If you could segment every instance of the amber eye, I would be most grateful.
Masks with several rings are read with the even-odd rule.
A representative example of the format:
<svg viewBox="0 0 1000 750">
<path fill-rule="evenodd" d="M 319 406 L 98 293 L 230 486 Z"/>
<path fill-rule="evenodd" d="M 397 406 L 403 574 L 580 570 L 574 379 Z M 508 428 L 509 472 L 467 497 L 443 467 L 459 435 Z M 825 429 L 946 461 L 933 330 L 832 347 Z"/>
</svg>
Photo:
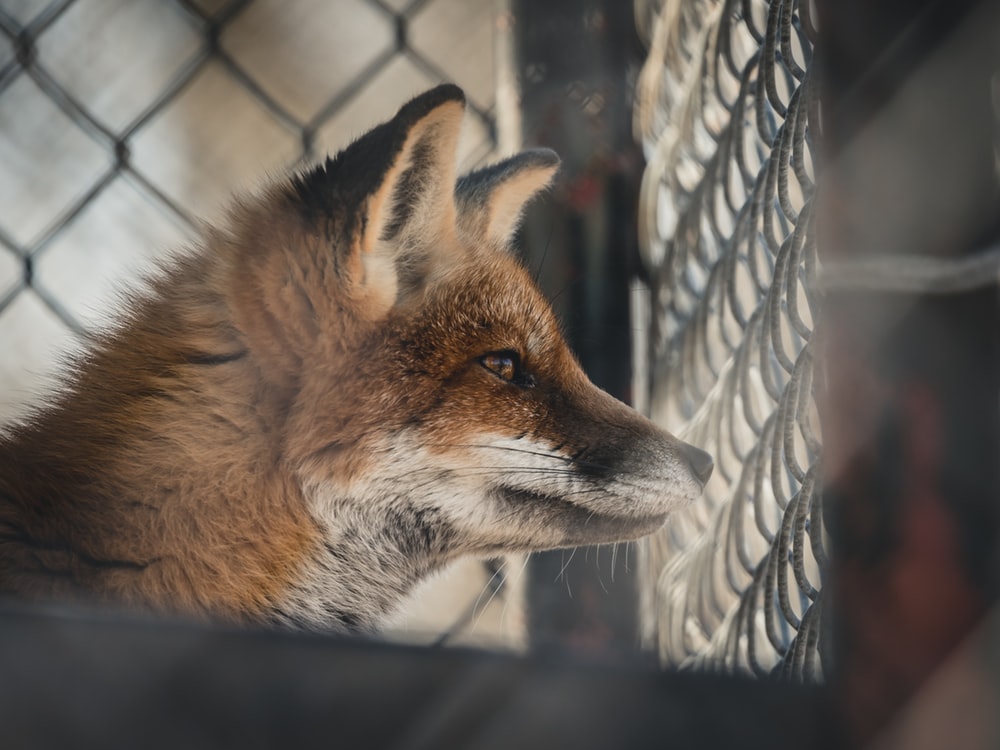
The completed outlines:
<svg viewBox="0 0 1000 750">
<path fill-rule="evenodd" d="M 480 357 L 479 361 L 482 366 L 503 380 L 519 386 L 526 387 L 533 385 L 533 379 L 523 371 L 519 354 L 516 351 L 509 351 L 490 352 Z"/>
</svg>

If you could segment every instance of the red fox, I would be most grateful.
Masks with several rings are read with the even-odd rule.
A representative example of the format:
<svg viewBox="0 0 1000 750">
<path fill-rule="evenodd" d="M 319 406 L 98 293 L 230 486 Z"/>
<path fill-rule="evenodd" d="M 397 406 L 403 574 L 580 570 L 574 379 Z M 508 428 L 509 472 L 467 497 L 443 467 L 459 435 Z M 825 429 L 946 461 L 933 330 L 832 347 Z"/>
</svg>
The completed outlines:
<svg viewBox="0 0 1000 750">
<path fill-rule="evenodd" d="M 372 631 L 382 625 L 416 582 L 459 556 L 483 556 L 634 539 L 658 529 L 672 509 L 697 499 L 714 466 L 710 455 L 671 436 L 589 382 L 563 340 L 553 313 L 509 248 L 525 204 L 548 185 L 559 165 L 555 153 L 535 149 L 456 179 L 456 149 L 465 100 L 460 88 L 445 84 L 411 100 L 395 116 L 319 166 L 234 204 L 227 227 L 206 230 L 200 247 L 172 261 L 131 301 L 119 324 L 96 337 L 52 402 L 0 435 L 0 592 L 24 597 L 88 600 L 231 623 L 270 624 L 322 631 Z"/>
</svg>

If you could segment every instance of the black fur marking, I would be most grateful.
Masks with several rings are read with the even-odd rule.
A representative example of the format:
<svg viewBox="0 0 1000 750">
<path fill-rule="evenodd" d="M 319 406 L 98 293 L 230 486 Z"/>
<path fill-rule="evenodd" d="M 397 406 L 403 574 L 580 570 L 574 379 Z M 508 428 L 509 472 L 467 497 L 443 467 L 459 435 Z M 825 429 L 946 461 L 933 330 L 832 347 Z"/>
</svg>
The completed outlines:
<svg viewBox="0 0 1000 750">
<path fill-rule="evenodd" d="M 88 567 L 100 570 L 115 569 L 123 569 L 141 571 L 158 561 L 158 558 L 147 561 L 138 561 L 110 558 L 98 558 L 83 552 L 63 542 L 54 542 L 38 540 L 27 534 L 24 530 L 8 522 L 4 522 L 4 531 L 0 533 L 0 542 L 23 545 L 40 552 L 60 553 L 67 556 L 69 563 L 76 562 Z M 45 565 L 39 560 L 40 565 Z"/>
<path fill-rule="evenodd" d="M 332 441 L 324 445 L 310 454 L 311 458 L 323 460 L 322 459 L 330 456 L 334 456 L 344 449 L 344 442 L 337 440 L 339 441 Z"/>
<path fill-rule="evenodd" d="M 435 557 L 446 552 L 455 537 L 455 532 L 451 525 L 444 521 L 440 512 L 432 508 L 418 508 L 411 506 L 400 508 L 392 508 L 385 519 L 385 535 L 403 554 L 412 559 L 430 556 Z"/>
<path fill-rule="evenodd" d="M 617 441 L 609 441 L 606 445 L 602 445 L 599 449 L 589 447 L 576 452 L 572 457 L 573 466 L 583 475 L 595 479 L 607 479 L 619 473 L 622 466 L 626 464 L 629 456 L 627 446 Z"/>
<path fill-rule="evenodd" d="M 409 415 L 404 422 L 404 427 L 409 428 L 418 428 L 422 426 L 426 420 L 426 416 L 425 412 Z"/>
<path fill-rule="evenodd" d="M 349 562 L 349 556 L 344 553 L 340 548 L 328 541 L 324 541 L 324 546 L 328 554 L 333 558 L 345 564 Z"/>
<path fill-rule="evenodd" d="M 184 355 L 184 362 L 188 364 L 202 366 L 214 366 L 229 363 L 240 360 L 248 354 L 248 350 L 241 350 L 236 352 L 227 354 L 193 353 Z"/>
<path fill-rule="evenodd" d="M 455 195 L 460 205 L 475 206 L 489 203 L 492 193 L 502 184 L 524 170 L 545 169 L 559 166 L 560 160 L 556 153 L 548 149 L 535 149 L 522 152 L 500 162 L 461 177 L 456 184 Z"/>
<path fill-rule="evenodd" d="M 150 560 L 141 562 L 128 560 L 96 558 L 81 552 L 77 550 L 72 552 L 79 561 L 91 567 L 101 569 L 128 569 L 138 571 L 144 570 L 153 564 L 159 561 L 159 557 Z"/>
<path fill-rule="evenodd" d="M 448 102 L 465 102 L 462 90 L 451 84 L 444 84 L 418 96 L 403 106 L 392 120 L 373 129 L 342 151 L 309 171 L 294 177 L 291 182 L 290 196 L 307 222 L 317 229 L 323 220 L 332 218 L 337 207 L 344 211 L 345 231 L 351 232 L 356 230 L 364 201 L 378 190 L 399 154 L 412 127 L 436 108 Z"/>
<path fill-rule="evenodd" d="M 309 632 L 317 632 L 326 633 L 330 631 L 330 623 L 337 625 L 343 630 L 350 633 L 359 634 L 365 632 L 366 628 L 362 618 L 355 613 L 328 604 L 323 607 L 323 611 L 326 617 L 326 624 L 320 624 L 279 607 L 274 607 L 266 618 L 270 625 L 283 629 L 290 629 Z"/>
<path fill-rule="evenodd" d="M 156 512 L 161 509 L 150 503 L 136 500 L 132 500 L 125 503 L 126 506 L 137 510 L 144 510 Z"/>
<path fill-rule="evenodd" d="M 133 390 L 127 391 L 127 395 L 134 398 L 142 400 L 159 400 L 168 401 L 174 403 L 181 403 L 181 400 L 174 394 L 164 389 L 152 386 L 148 387 L 138 387 Z"/>
<path fill-rule="evenodd" d="M 361 618 L 354 613 L 338 608 L 328 604 L 323 608 L 324 612 L 331 619 L 349 631 L 354 632 L 360 632 L 363 628 Z"/>
<path fill-rule="evenodd" d="M 615 444 L 599 451 L 589 447 L 583 447 L 571 453 L 568 458 L 573 468 L 583 476 L 595 479 L 606 480 L 622 472 L 622 466 L 627 462 L 629 455 L 627 450 L 623 445 Z M 568 443 L 561 443 L 552 450 L 560 451 L 568 445 Z"/>
<path fill-rule="evenodd" d="M 384 230 L 381 239 L 387 241 L 397 236 L 409 221 L 422 195 L 427 176 L 428 169 L 433 168 L 433 148 L 423 139 L 413 147 L 411 154 L 412 165 L 399 177 L 391 199 L 391 220 Z"/>
</svg>

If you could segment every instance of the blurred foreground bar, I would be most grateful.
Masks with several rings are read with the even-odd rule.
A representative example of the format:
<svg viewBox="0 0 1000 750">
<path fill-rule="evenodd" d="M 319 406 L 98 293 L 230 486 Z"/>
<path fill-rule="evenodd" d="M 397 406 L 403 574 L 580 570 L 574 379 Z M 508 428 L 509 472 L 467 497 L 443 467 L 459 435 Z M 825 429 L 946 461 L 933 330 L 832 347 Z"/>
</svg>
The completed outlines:
<svg viewBox="0 0 1000 750">
<path fill-rule="evenodd" d="M 539 656 L 529 659 L 456 649 L 421 649 L 354 640 L 213 630 L 21 610 L 0 610 L 0 720 L 4 748 L 173 748 L 270 747 L 530 749 L 572 748 L 576 750 L 676 747 L 762 749 L 818 747 L 823 736 L 817 720 L 818 691 L 746 680 L 691 674 L 666 674 L 640 667 L 612 666 Z"/>
<path fill-rule="evenodd" d="M 844 719 L 845 744 L 859 746 L 878 736 L 921 689 L 928 689 L 943 661 L 965 640 L 996 601 L 1000 439 L 997 295 L 998 213 L 995 98 L 1000 12 L 995 2 L 818 0 L 824 152 L 819 247 L 827 283 L 819 373 L 826 379 L 818 394 L 824 434 L 825 502 L 833 545 L 832 594 L 834 673 L 829 676 L 837 708 Z M 998 746 L 994 726 L 992 739 L 975 746 Z"/>
<path fill-rule="evenodd" d="M 563 324 L 568 340 L 592 382 L 624 402 L 631 402 L 632 365 L 629 308 L 630 283 L 638 268 L 636 203 L 641 173 L 641 155 L 631 133 L 631 89 L 628 70 L 637 68 L 638 49 L 631 4 L 612 0 L 512 0 L 511 5 L 523 146 L 547 146 L 560 154 L 562 165 L 551 195 L 528 208 L 523 235 L 531 256 L 525 259 Z M 634 578 L 637 554 L 630 544 L 538 553 L 532 556 L 527 593 L 528 622 L 532 648 L 560 648 L 588 655 L 634 655 L 638 643 L 637 594 Z"/>
</svg>

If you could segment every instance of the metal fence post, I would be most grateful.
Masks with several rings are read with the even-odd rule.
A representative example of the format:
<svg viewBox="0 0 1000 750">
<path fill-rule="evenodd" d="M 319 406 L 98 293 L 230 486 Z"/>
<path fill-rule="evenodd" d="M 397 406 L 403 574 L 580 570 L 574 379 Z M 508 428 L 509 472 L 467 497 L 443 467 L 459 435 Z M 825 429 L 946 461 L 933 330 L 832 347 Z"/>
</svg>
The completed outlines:
<svg viewBox="0 0 1000 750">
<path fill-rule="evenodd" d="M 563 166 L 555 194 L 529 213 L 524 230 L 532 255 L 527 259 L 564 323 L 571 344 L 594 383 L 618 397 L 628 401 L 631 372 L 628 294 L 631 269 L 635 268 L 635 205 L 640 160 L 631 137 L 627 72 L 636 48 L 631 5 L 610 0 L 557 0 L 543 3 L 515 0 L 512 7 L 525 146 L 550 146 L 562 156 Z M 636 594 L 631 575 L 636 555 L 628 544 L 613 549 L 608 547 L 540 554 L 533 559 L 528 587 L 529 631 L 536 645 L 562 646 L 599 653 L 632 651 L 636 641 Z"/>
</svg>

